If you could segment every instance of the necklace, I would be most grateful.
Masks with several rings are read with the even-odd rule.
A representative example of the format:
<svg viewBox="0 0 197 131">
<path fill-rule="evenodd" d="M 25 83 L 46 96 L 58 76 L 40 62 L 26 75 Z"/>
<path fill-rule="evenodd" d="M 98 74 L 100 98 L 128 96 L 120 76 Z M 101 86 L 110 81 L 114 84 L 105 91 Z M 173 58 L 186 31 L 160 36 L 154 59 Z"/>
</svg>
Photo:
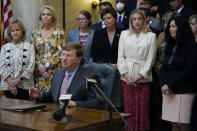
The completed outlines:
<svg viewBox="0 0 197 131">
<path fill-rule="evenodd" d="M 44 39 L 48 38 L 48 36 L 52 33 L 54 29 L 52 28 L 48 30 L 42 29 L 41 32 L 42 37 L 46 38 Z"/>
</svg>

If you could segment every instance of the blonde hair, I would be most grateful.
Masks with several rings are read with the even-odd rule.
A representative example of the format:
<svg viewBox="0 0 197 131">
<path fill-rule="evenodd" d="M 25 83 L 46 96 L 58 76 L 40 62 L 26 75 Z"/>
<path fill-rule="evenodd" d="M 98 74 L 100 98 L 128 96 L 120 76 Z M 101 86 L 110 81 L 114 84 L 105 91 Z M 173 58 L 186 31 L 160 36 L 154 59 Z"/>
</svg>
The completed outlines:
<svg viewBox="0 0 197 131">
<path fill-rule="evenodd" d="M 143 22 L 142 30 L 145 34 L 146 33 L 150 31 L 147 26 L 146 19 L 146 17 L 144 11 L 143 11 L 139 9 L 136 9 L 132 11 L 130 15 L 129 22 L 129 30 L 130 34 L 134 34 L 135 32 L 135 30 L 132 24 L 132 19 L 134 14 L 140 14 L 138 15 L 142 16 L 143 20 L 144 24 Z"/>
<path fill-rule="evenodd" d="M 22 22 L 18 20 L 14 20 L 10 22 L 8 27 L 7 34 L 7 38 L 9 41 L 13 41 L 13 39 L 11 35 L 11 31 L 13 26 L 15 25 L 19 26 L 22 32 L 21 42 L 22 41 L 23 43 L 26 39 L 26 30 Z"/>
<path fill-rule="evenodd" d="M 190 16 L 188 20 L 190 23 L 193 18 L 196 20 L 196 24 L 197 22 L 197 14 L 194 14 Z"/>
<path fill-rule="evenodd" d="M 47 5 L 45 5 L 41 7 L 39 16 L 39 20 L 41 23 L 41 16 L 44 9 L 48 9 L 50 11 L 53 18 L 53 22 L 52 23 L 53 27 L 56 27 L 57 25 L 57 18 L 55 9 L 51 6 Z M 43 26 L 44 25 L 41 25 L 41 29 Z"/>
</svg>

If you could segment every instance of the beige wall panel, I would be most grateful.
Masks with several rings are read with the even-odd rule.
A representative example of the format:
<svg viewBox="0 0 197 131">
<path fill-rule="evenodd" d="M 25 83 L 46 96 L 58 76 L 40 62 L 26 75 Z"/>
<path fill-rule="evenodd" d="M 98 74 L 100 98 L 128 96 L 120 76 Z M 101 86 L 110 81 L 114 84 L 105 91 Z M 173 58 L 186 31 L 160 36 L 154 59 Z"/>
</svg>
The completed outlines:
<svg viewBox="0 0 197 131">
<path fill-rule="evenodd" d="M 38 19 L 40 7 L 40 0 L 13 0 L 14 14 L 14 18 L 21 20 L 25 26 L 25 27 L 27 31 L 27 41 L 31 40 L 30 39 L 30 37 L 32 29 L 38 28 Z"/>
</svg>

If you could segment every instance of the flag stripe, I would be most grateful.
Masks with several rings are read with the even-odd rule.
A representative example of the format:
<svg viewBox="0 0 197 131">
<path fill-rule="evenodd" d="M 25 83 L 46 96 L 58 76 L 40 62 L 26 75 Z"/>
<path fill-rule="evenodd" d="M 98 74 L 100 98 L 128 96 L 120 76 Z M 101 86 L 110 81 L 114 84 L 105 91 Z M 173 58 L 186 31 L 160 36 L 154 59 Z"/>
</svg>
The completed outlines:
<svg viewBox="0 0 197 131">
<path fill-rule="evenodd" d="M 4 32 L 0 35 L 2 35 L 1 39 L 2 37 L 1 41 L 3 41 L 3 44 L 6 44 L 7 42 L 6 36 L 7 28 L 8 27 L 10 18 L 13 16 L 11 2 L 11 0 L 2 0 L 1 3 L 1 20 L 2 32 Z"/>
</svg>

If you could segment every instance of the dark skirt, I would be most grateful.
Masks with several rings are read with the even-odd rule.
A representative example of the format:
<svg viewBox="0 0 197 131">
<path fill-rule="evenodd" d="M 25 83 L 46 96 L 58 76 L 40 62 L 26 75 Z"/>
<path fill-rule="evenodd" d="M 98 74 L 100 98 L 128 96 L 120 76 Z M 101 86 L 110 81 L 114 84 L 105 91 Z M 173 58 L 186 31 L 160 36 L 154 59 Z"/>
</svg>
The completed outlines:
<svg viewBox="0 0 197 131">
<path fill-rule="evenodd" d="M 148 130 L 149 128 L 149 104 L 150 88 L 150 84 L 148 83 L 138 83 L 135 88 L 133 85 L 128 85 L 125 80 L 124 82 L 122 79 L 122 83 L 124 102 L 124 107 L 125 113 L 128 113 L 132 115 L 131 118 L 127 119 L 128 124 L 134 129 L 134 131 L 144 130 Z M 127 131 L 130 131 L 128 130 L 130 129 L 126 128 Z"/>
<path fill-rule="evenodd" d="M 13 95 L 10 91 L 11 90 L 8 90 L 4 91 L 4 95 L 8 98 L 20 99 L 25 100 L 29 100 L 29 92 L 30 91 L 19 88 L 17 88 L 17 95 Z"/>
</svg>

